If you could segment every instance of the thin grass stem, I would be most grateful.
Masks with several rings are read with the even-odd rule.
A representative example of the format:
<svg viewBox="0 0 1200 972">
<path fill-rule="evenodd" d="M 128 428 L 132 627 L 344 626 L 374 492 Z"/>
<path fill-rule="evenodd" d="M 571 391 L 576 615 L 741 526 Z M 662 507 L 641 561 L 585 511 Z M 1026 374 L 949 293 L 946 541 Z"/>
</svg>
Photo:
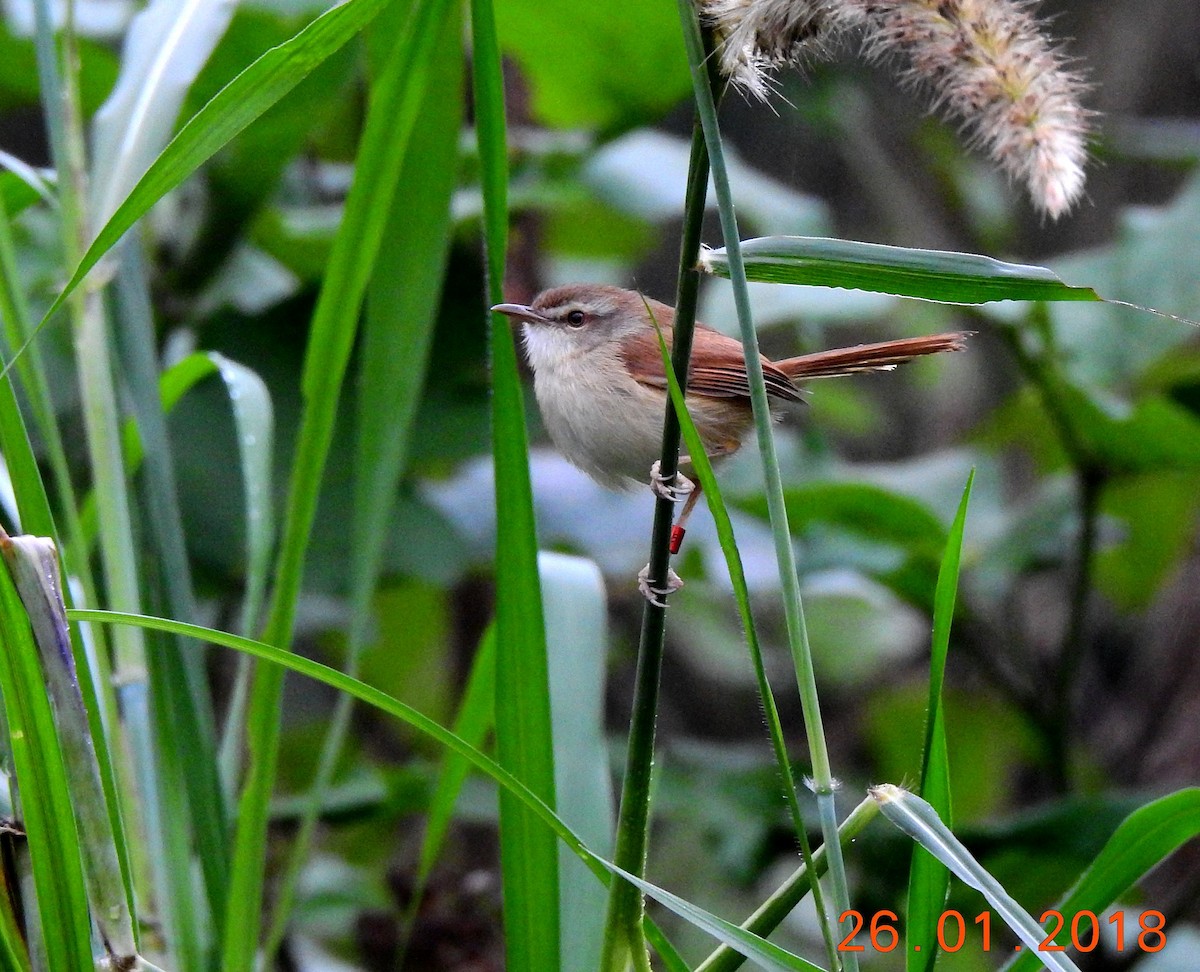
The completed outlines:
<svg viewBox="0 0 1200 972">
<path fill-rule="evenodd" d="M 644 876 L 647 852 L 655 730 L 665 637 L 666 608 L 648 600 L 643 611 L 633 703 L 613 862 L 622 869 L 638 876 Z M 693 130 L 680 253 L 674 325 L 672 365 L 678 383 L 685 389 L 694 328 L 700 277 L 697 267 L 709 174 L 708 155 L 698 117 Z M 601 969 L 616 971 L 647 959 L 642 929 L 645 908 L 643 892 L 628 882 L 617 880 L 610 885 Z M 665 589 L 669 572 L 671 529 L 674 517 L 674 502 L 660 497 L 656 502 L 651 541 L 648 580 L 650 587 Z M 669 481 L 676 474 L 679 459 L 680 423 L 673 403 L 667 398 L 659 472 Z"/>
<path fill-rule="evenodd" d="M 705 135 L 745 355 L 757 437 L 765 474 L 767 499 L 784 599 L 786 623 L 800 692 L 813 770 L 812 786 L 816 794 L 825 845 L 828 849 L 835 905 L 839 914 L 849 909 L 849 897 L 837 831 L 834 795 L 836 785 L 832 776 L 824 735 L 812 659 L 801 598 L 794 550 L 789 529 L 760 355 L 750 310 L 748 290 L 730 184 L 724 158 L 714 98 L 705 64 L 705 52 L 695 7 L 686 0 L 678 0 L 693 81 L 693 88 Z M 835 947 L 834 923 L 824 904 L 816 881 L 814 893 L 831 968 L 845 967 L 850 972 L 858 970 L 855 953 L 838 953 Z"/>
</svg>

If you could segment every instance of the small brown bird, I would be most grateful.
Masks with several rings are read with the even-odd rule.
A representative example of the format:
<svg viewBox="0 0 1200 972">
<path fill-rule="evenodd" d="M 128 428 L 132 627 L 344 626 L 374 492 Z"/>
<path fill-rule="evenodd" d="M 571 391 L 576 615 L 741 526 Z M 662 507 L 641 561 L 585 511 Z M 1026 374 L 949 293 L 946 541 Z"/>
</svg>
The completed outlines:
<svg viewBox="0 0 1200 972">
<path fill-rule="evenodd" d="M 605 285 L 575 284 L 543 291 L 530 305 L 499 304 L 491 309 L 523 321 L 526 354 L 534 373 L 535 392 L 546 429 L 564 457 L 602 484 L 616 489 L 644 481 L 648 469 L 654 492 L 674 501 L 691 492 L 673 535 L 672 553 L 677 551 L 683 527 L 700 493 L 682 473 L 672 484 L 664 482 L 657 469 L 667 388 L 654 322 L 661 328 L 668 346 L 672 344 L 674 308 L 630 290 Z M 711 460 L 734 454 L 754 423 L 742 343 L 697 322 L 688 376 L 686 402 Z M 949 333 L 818 352 L 774 362 L 761 358 L 768 394 L 774 401 L 802 402 L 798 381 L 890 369 L 917 356 L 964 349 L 964 333 Z"/>
</svg>

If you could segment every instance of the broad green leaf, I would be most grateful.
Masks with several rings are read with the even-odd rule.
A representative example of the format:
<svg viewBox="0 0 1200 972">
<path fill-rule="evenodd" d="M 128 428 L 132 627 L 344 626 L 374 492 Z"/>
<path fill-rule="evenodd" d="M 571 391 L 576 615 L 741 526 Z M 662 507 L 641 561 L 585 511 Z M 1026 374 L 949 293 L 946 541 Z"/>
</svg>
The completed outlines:
<svg viewBox="0 0 1200 972">
<path fill-rule="evenodd" d="M 966 516 L 974 475 L 969 476 L 946 546 L 936 585 L 926 725 L 921 772 L 920 794 L 949 826 L 952 822 L 952 803 L 943 700 L 943 688 L 951 627 L 954 617 Z M 944 909 L 950 881 L 949 870 L 919 846 L 914 847 L 908 887 L 908 905 L 906 915 L 906 959 L 909 972 L 933 969 L 938 952 L 938 924 Z"/>
<path fill-rule="evenodd" d="M 1133 612 L 1147 608 L 1158 594 L 1163 583 L 1193 547 L 1193 532 L 1180 525 L 1194 523 L 1200 504 L 1200 473 L 1164 471 L 1122 478 L 1107 485 L 1101 501 L 1101 514 L 1123 523 L 1119 539 L 1096 553 L 1096 585 L 1122 609 Z"/>
<path fill-rule="evenodd" d="M 612 0 L 604 4 L 580 4 L 570 0 L 507 0 L 497 6 L 497 21 L 503 50 L 512 56 L 530 83 L 534 113 L 546 123 L 563 128 L 591 127 L 609 131 L 631 127 L 639 121 L 657 119 L 687 95 L 688 79 L 675 13 L 668 4 L 646 4 L 636 0 Z"/>
<path fill-rule="evenodd" d="M 815 285 L 869 291 L 950 303 L 973 304 L 1003 300 L 1090 301 L 1102 300 L 1091 288 L 1069 286 L 1047 268 L 1002 262 L 986 256 L 948 251 L 925 250 L 823 238 L 778 236 L 747 240 L 740 245 L 748 280 L 765 282 Z M 724 248 L 702 252 L 700 267 L 710 273 L 729 277 L 729 260 Z"/>
<path fill-rule="evenodd" d="M 97 234 L 65 286 L 43 317 L 43 326 L 103 256 L 164 195 L 184 182 L 196 169 L 292 89 L 319 64 L 345 44 L 377 14 L 387 0 L 346 0 L 307 26 L 291 40 L 264 53 L 184 125 Z"/>
<path fill-rule="evenodd" d="M 813 482 L 787 488 L 784 493 L 790 527 L 797 533 L 816 523 L 827 523 L 873 540 L 926 551 L 943 548 L 948 538 L 944 525 L 922 502 L 871 484 L 850 482 Z M 767 517 L 767 505 L 764 497 L 753 497 L 737 502 L 740 507 L 761 517 Z"/>
<path fill-rule="evenodd" d="M 1137 809 L 1125 819 L 1056 910 L 1066 917 L 1063 932 L 1055 939 L 1060 943 L 1070 940 L 1070 919 L 1084 910 L 1098 915 L 1118 900 L 1121 894 L 1183 844 L 1200 835 L 1200 788 L 1194 787 L 1178 791 Z M 1034 972 L 1046 953 L 1023 954 L 1008 967 L 1008 972 Z M 1134 909 L 1127 911 L 1126 948 L 1138 932 Z"/>
<path fill-rule="evenodd" d="M 604 715 L 607 654 L 607 601 L 603 579 L 595 564 L 581 558 L 543 551 L 538 559 L 544 603 L 554 749 L 556 810 L 564 821 L 593 849 L 609 857 L 614 827 L 614 807 Z M 601 956 L 606 893 L 565 847 L 559 846 L 560 908 L 563 917 L 560 968 L 564 972 L 594 972 Z"/>
</svg>

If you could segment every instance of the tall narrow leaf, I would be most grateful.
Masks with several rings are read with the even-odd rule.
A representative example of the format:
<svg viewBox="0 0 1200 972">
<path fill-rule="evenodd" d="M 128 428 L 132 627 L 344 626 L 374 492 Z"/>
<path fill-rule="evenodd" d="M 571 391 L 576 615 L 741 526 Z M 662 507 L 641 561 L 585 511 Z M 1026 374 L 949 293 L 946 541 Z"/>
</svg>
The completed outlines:
<svg viewBox="0 0 1200 972">
<path fill-rule="evenodd" d="M 434 58 L 439 54 L 435 44 L 450 6 L 448 0 L 417 0 L 373 92 L 356 163 L 355 177 L 335 241 L 313 319 L 303 378 L 305 408 L 298 437 L 276 576 L 276 585 L 265 637 L 272 644 L 290 646 L 305 560 L 344 378 L 357 327 L 359 310 L 380 246 Z M 253 965 L 261 920 L 268 814 L 277 765 L 280 729 L 278 712 L 284 672 L 277 667 L 259 667 L 252 683 L 247 729 L 249 765 L 239 805 L 230 890 L 230 912 L 222 964 L 228 972 L 249 971 Z"/>
<path fill-rule="evenodd" d="M 536 539 L 522 393 L 517 373 L 515 345 L 506 319 L 493 316 L 490 343 L 493 384 L 492 427 L 497 523 L 496 566 L 497 603 L 496 610 L 497 645 L 496 728 L 499 761 L 550 805 L 554 805 L 554 774 L 544 625 L 536 556 Z M 506 794 L 501 795 L 501 846 L 507 966 L 531 972 L 556 969 L 559 961 L 559 903 L 556 848 L 551 834 L 519 803 Z M 507 156 L 502 71 L 491 0 L 471 0 L 475 110 L 480 155 L 489 304 L 502 302 L 507 232 Z"/>
<path fill-rule="evenodd" d="M 951 626 L 954 614 L 965 521 L 974 475 L 973 471 L 968 478 L 948 539 L 935 590 L 928 702 L 920 788 L 921 795 L 939 814 L 948 826 L 952 826 L 950 779 L 942 695 Z M 932 970 L 938 951 L 938 927 L 948 892 L 950 876 L 948 869 L 915 844 L 909 879 L 906 923 L 907 965 L 909 972 Z"/>
<path fill-rule="evenodd" d="M 436 45 L 441 54 L 435 61 L 399 181 L 405 191 L 396 195 L 367 293 L 358 402 L 353 513 L 350 547 L 354 552 L 349 564 L 351 613 L 346 670 L 357 675 L 360 657 L 373 629 L 373 598 L 381 570 L 397 488 L 407 460 L 410 432 L 425 380 L 428 355 L 436 325 L 449 248 L 451 224 L 450 203 L 457 179 L 458 144 L 463 110 L 462 24 L 453 7 Z M 283 938 L 299 876 L 349 728 L 353 699 L 346 695 L 339 698 L 319 756 L 318 766 L 278 895 L 266 952 L 271 955 Z M 407 12 L 397 7 L 372 27 L 388 41 L 393 36 L 388 30 Z"/>
</svg>

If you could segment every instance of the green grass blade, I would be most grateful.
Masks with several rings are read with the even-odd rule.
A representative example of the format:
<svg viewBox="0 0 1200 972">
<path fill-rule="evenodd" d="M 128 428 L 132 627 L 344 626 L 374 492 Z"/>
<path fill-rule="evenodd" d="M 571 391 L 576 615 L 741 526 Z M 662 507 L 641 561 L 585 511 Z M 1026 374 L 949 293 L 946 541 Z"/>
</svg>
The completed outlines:
<svg viewBox="0 0 1200 972">
<path fill-rule="evenodd" d="M 725 558 L 757 682 L 777 767 L 783 783 L 784 795 L 795 833 L 807 865 L 813 863 L 784 735 L 764 662 L 751 607 L 749 593 L 743 566 L 730 518 L 711 463 L 706 454 L 703 441 L 688 410 L 685 398 L 670 363 L 670 353 L 662 332 L 658 330 L 657 336 L 670 396 L 680 423 L 681 432 L 716 527 L 720 545 Z M 647 303 L 647 309 L 653 319 L 653 313 Z"/>
<path fill-rule="evenodd" d="M 446 0 L 417 0 L 402 36 L 397 41 L 372 95 L 356 162 L 354 178 L 313 317 L 303 379 L 305 407 L 298 437 L 266 637 L 275 644 L 290 645 L 305 561 L 346 369 L 357 329 L 359 309 L 374 266 L 437 50 L 436 42 L 451 4 Z M 247 731 L 249 759 L 246 781 L 239 801 L 223 967 L 228 972 L 248 972 L 253 967 L 261 918 L 267 829 L 279 747 L 279 704 L 282 688 L 282 670 L 272 667 L 257 669 L 251 687 Z"/>
<path fill-rule="evenodd" d="M 407 459 L 410 431 L 424 384 L 449 249 L 451 226 L 450 204 L 457 177 L 458 145 L 463 109 L 461 57 L 462 27 L 459 16 L 446 16 L 436 46 L 441 52 L 434 64 L 399 181 L 405 192 L 396 195 L 366 296 L 361 379 L 359 383 L 353 513 L 350 547 L 354 552 L 349 566 L 351 615 L 346 670 L 354 675 L 373 627 L 373 599 L 380 573 L 399 481 Z M 338 701 L 320 752 L 317 768 L 275 902 L 273 924 L 267 939 L 267 954 L 273 954 L 283 940 L 302 866 L 310 850 L 319 812 L 333 778 L 350 724 L 353 699 L 343 695 Z M 396 19 L 407 12 L 398 6 L 371 28 L 391 40 Z"/>
<path fill-rule="evenodd" d="M 183 836 L 189 828 L 194 834 L 206 895 L 207 914 L 215 916 L 218 936 L 227 888 L 228 813 L 218 773 L 215 719 L 203 657 L 176 644 L 163 646 L 147 659 L 152 685 L 166 697 L 154 697 L 159 770 L 184 787 L 180 792 L 173 784 L 160 790 L 165 797 L 178 798 L 176 812 L 164 814 L 164 825 L 185 831 L 174 839 L 187 850 Z M 171 449 L 161 403 L 155 350 L 155 327 L 144 260 L 138 239 L 130 237 L 121 243 L 114 303 L 118 353 L 145 454 L 144 471 L 138 486 L 167 613 L 182 620 L 196 620 L 196 607 Z M 176 912 L 181 927 L 199 928 L 205 921 L 196 914 L 188 873 L 176 875 Z M 187 854 L 168 856 L 186 872 L 190 866 Z"/>
<path fill-rule="evenodd" d="M 344 45 L 380 11 L 387 0 L 346 0 L 309 24 L 290 40 L 266 52 L 234 79 L 184 125 L 97 234 L 65 286 L 46 312 L 39 329 L 53 316 L 88 273 L 115 244 L 165 194 L 182 184 L 195 170 L 290 91 L 318 65 Z"/>
<path fill-rule="evenodd" d="M 968 478 L 948 539 L 935 590 L 928 705 L 919 792 L 947 824 L 952 827 L 952 802 L 942 694 L 951 627 L 955 610 L 965 522 L 974 476 L 973 470 Z M 905 928 L 908 972 L 931 972 L 938 953 L 938 925 L 944 909 L 950 881 L 949 870 L 921 847 L 914 846 L 908 889 L 908 903 Z"/>
<path fill-rule="evenodd" d="M 545 829 L 566 843 L 601 881 L 608 881 L 614 866 L 588 848 L 538 795 L 497 762 L 412 707 L 340 671 L 271 645 L 228 633 L 168 619 L 97 610 L 69 610 L 69 620 L 124 624 L 200 639 L 254 655 L 259 659 L 317 680 L 340 692 L 347 692 L 364 703 L 401 720 L 469 762 L 527 807 Z M 651 897 L 766 967 L 804 972 L 822 972 L 819 968 L 647 882 L 625 875 Z"/>
<path fill-rule="evenodd" d="M 815 793 L 822 833 L 830 858 L 829 872 L 836 915 L 850 909 L 846 873 L 837 836 L 835 785 L 827 748 L 793 545 L 791 538 L 760 353 L 750 308 L 747 279 L 741 253 L 739 232 L 711 83 L 705 68 L 705 51 L 696 7 L 685 0 L 677 4 L 687 49 L 696 103 L 708 150 L 723 239 L 730 258 L 729 269 L 750 389 L 756 438 L 761 457 L 790 648 L 797 679 L 812 767 L 811 787 Z M 814 899 L 831 968 L 840 964 L 849 972 L 858 972 L 857 956 L 852 952 L 836 954 L 836 923 L 821 894 L 819 883 L 814 883 Z"/>
<path fill-rule="evenodd" d="M 1040 946 L 1045 936 L 1041 927 L 978 862 L 940 819 L 932 807 L 918 796 L 893 785 L 882 785 L 871 789 L 871 794 L 880 805 L 881 811 L 898 828 L 927 850 L 969 886 L 979 890 L 1009 927 L 1051 972 L 1079 972 L 1076 966 L 1061 953 L 1042 950 Z"/>
<path fill-rule="evenodd" d="M 274 410 L 269 388 L 256 372 L 216 352 L 208 352 L 199 356 L 213 365 L 222 381 L 230 403 L 237 440 L 242 481 L 246 536 L 245 592 L 242 605 L 240 627 L 244 631 L 254 630 L 260 621 L 267 585 L 271 552 L 275 535 L 275 520 L 272 489 L 275 430 Z M 164 388 L 164 412 L 167 394 Z"/>
<path fill-rule="evenodd" d="M 1163 797 L 1135 810 L 1123 821 L 1056 910 L 1069 918 L 1089 910 L 1098 915 L 1118 900 L 1121 894 L 1183 844 L 1200 836 L 1200 788 L 1192 787 Z M 1007 967 L 1010 972 L 1034 972 L 1043 960 L 1041 952 L 1021 956 Z M 1056 939 L 1061 945 L 1070 939 L 1070 920 Z M 1125 932 L 1126 944 L 1138 932 L 1131 932 L 1133 919 Z"/>
<path fill-rule="evenodd" d="M 523 402 L 512 333 L 506 318 L 491 317 L 490 342 L 493 387 L 492 430 L 496 499 L 496 622 L 498 643 L 496 709 L 497 750 L 500 762 L 550 805 L 554 803 L 555 784 L 544 623 L 536 557 L 536 541 Z M 503 793 L 500 799 L 502 876 L 507 967 L 532 971 L 557 969 L 560 952 L 557 852 L 553 841 L 522 805 Z M 471 0 L 475 113 L 480 156 L 489 305 L 501 302 L 507 235 L 507 153 L 502 71 L 491 0 Z"/>
<path fill-rule="evenodd" d="M 593 861 L 592 872 L 608 881 L 608 871 L 541 798 L 500 764 L 414 708 L 361 681 L 323 664 L 266 643 L 219 630 L 163 618 L 101 610 L 68 609 L 67 618 L 73 622 L 94 622 L 135 627 L 185 636 L 240 651 L 275 666 L 316 680 L 339 692 L 346 692 L 366 704 L 399 719 L 446 748 L 495 781 L 501 787 L 516 795 L 550 831 L 582 857 Z"/>
<path fill-rule="evenodd" d="M 821 968 L 726 920 L 722 919 L 675 895 L 614 866 L 609 865 L 613 872 L 636 886 L 649 897 L 697 927 L 702 929 L 727 946 L 754 960 L 759 967 L 784 972 L 823 972 Z"/>
<path fill-rule="evenodd" d="M 20 810 L 31 858 L 38 913 L 48 965 L 57 972 L 89 972 L 93 968 L 87 900 L 80 847 L 69 784 L 29 620 L 7 568 L 0 573 L 0 681 L 9 733 L 9 746 L 19 792 Z M 13 550 L 10 540 L 3 538 L 2 545 L 7 567 Z"/>
<path fill-rule="evenodd" d="M 741 924 L 741 928 L 763 937 L 770 935 L 792 911 L 813 886 L 811 871 L 803 863 L 758 909 Z M 839 829 L 839 841 L 844 848 L 851 844 L 866 827 L 879 813 L 878 804 L 868 796 L 846 817 Z M 745 956 L 723 944 L 696 968 L 696 972 L 732 972 L 745 963 Z M 829 864 L 823 846 L 812 855 L 818 877 L 824 873 Z"/>
<path fill-rule="evenodd" d="M 998 300 L 1097 301 L 1103 299 L 1090 288 L 1069 286 L 1047 268 L 1006 263 L 983 255 L 899 247 L 834 239 L 803 237 L 766 237 L 740 243 L 747 279 L 762 282 L 812 285 L 862 290 L 950 303 L 975 304 Z M 730 260 L 726 248 L 703 252 L 700 267 L 711 273 L 730 277 Z"/>
</svg>

